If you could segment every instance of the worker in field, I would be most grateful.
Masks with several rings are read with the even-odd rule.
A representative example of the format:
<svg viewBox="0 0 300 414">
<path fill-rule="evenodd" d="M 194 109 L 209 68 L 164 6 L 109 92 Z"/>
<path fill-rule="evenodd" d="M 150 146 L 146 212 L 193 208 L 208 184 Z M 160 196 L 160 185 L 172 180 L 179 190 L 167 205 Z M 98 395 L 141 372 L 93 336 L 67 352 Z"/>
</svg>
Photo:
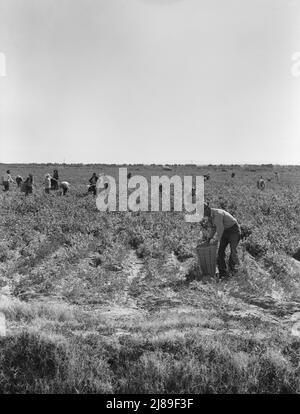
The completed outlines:
<svg viewBox="0 0 300 414">
<path fill-rule="evenodd" d="M 94 172 L 92 176 L 89 180 L 89 184 L 90 183 L 88 188 L 88 192 L 92 192 L 95 197 L 96 193 L 96 184 L 98 180 L 98 178 L 99 178 L 95 172 Z"/>
<path fill-rule="evenodd" d="M 17 175 L 16 179 L 17 187 L 20 188 L 20 187 L 23 182 L 23 177 L 19 175 Z"/>
<path fill-rule="evenodd" d="M 54 190 L 58 190 L 59 186 L 59 178 L 58 171 L 56 168 L 53 172 L 53 175 L 51 179 L 51 188 Z"/>
<path fill-rule="evenodd" d="M 25 196 L 29 196 L 28 195 L 33 193 L 33 189 L 34 183 L 33 175 L 31 174 L 30 173 L 24 182 L 23 186 L 25 194 Z"/>
<path fill-rule="evenodd" d="M 62 191 L 62 195 L 66 195 L 68 191 L 70 186 L 69 182 L 65 181 L 62 181 L 60 184 L 60 188 Z"/>
<path fill-rule="evenodd" d="M 11 183 L 15 183 L 15 182 L 11 176 L 10 170 L 7 170 L 6 173 L 3 178 L 3 183 L 4 189 L 2 190 L 6 192 L 9 191 L 10 182 Z"/>
<path fill-rule="evenodd" d="M 48 194 L 50 193 L 51 185 L 51 176 L 48 172 L 45 176 L 45 182 L 44 180 L 45 189 L 45 193 Z"/>
<path fill-rule="evenodd" d="M 204 216 L 207 217 L 211 226 L 211 232 L 207 238 L 207 242 L 212 242 L 216 233 L 219 241 L 218 256 L 217 261 L 219 272 L 219 277 L 224 278 L 228 276 L 227 266 L 225 260 L 226 246 L 230 245 L 229 269 L 232 273 L 236 273 L 239 262 L 238 258 L 237 249 L 241 236 L 241 231 L 240 226 L 236 219 L 228 212 L 222 209 L 212 208 L 206 203 L 204 205 Z"/>
<path fill-rule="evenodd" d="M 261 176 L 259 180 L 257 182 L 257 188 L 261 190 L 264 190 L 265 188 L 265 182 L 262 176 Z"/>
</svg>

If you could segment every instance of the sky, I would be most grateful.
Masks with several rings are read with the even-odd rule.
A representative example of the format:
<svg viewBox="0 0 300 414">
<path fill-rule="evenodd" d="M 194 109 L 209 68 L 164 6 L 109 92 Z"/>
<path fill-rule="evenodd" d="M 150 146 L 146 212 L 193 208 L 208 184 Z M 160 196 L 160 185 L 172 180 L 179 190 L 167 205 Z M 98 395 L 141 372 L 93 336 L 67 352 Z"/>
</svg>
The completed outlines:
<svg viewBox="0 0 300 414">
<path fill-rule="evenodd" d="M 45 162 L 88 163 L 157 163 L 240 164 L 249 163 L 300 164 L 300 77 L 292 74 L 292 56 L 300 50 L 300 0 L 0 0 L 0 54 L 5 57 L 6 76 L 0 76 L 0 162 L 9 163 Z"/>
</svg>

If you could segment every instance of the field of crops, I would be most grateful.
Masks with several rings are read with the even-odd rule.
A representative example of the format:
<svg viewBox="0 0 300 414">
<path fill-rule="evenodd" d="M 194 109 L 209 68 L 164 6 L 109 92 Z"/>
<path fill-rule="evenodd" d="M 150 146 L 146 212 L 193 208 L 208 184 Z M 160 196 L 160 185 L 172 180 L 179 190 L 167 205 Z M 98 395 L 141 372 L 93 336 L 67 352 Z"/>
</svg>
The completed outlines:
<svg viewBox="0 0 300 414">
<path fill-rule="evenodd" d="M 300 167 L 260 166 L 175 166 L 169 171 L 164 171 L 161 166 L 127 166 L 129 172 L 147 177 L 154 175 L 211 175 L 205 183 L 205 196 L 212 206 L 223 208 L 233 214 L 250 233 L 239 245 L 240 266 L 237 274 L 227 281 L 199 280 L 195 248 L 202 238 L 203 224 L 185 223 L 182 212 L 99 212 L 93 196 L 87 193 L 88 180 L 94 171 L 118 177 L 118 166 L 88 165 L 50 165 L 1 165 L 1 173 L 9 167 L 13 176 L 33 173 L 36 186 L 33 194 L 27 197 L 13 186 L 10 192 L 0 195 L 0 222 L 1 230 L 0 253 L 0 311 L 6 316 L 7 336 L 0 339 L 0 393 L 236 393 L 300 393 L 300 263 L 290 257 L 300 247 Z M 60 179 L 70 181 L 70 192 L 64 197 L 55 192 L 45 195 L 43 188 L 44 176 L 55 168 L 59 170 Z M 256 181 L 261 175 L 266 179 L 266 190 L 257 190 Z M 275 169 L 281 175 L 278 183 L 274 177 Z"/>
</svg>

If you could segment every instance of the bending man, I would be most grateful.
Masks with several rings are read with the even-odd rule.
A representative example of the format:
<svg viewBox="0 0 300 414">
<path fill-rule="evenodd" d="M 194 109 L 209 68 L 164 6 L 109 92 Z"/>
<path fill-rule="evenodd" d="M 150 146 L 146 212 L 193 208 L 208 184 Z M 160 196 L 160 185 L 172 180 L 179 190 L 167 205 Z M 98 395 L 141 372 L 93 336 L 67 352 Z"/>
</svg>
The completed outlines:
<svg viewBox="0 0 300 414">
<path fill-rule="evenodd" d="M 237 252 L 237 247 L 241 237 L 241 232 L 240 227 L 236 219 L 229 213 L 222 209 L 212 208 L 205 204 L 204 207 L 204 216 L 208 217 L 212 228 L 211 232 L 208 238 L 209 243 L 214 237 L 216 232 L 219 240 L 218 259 L 217 261 L 220 279 L 228 276 L 227 268 L 225 260 L 225 253 L 227 245 L 230 244 L 229 270 L 234 273 L 237 271 L 237 267 L 239 263 Z"/>
</svg>

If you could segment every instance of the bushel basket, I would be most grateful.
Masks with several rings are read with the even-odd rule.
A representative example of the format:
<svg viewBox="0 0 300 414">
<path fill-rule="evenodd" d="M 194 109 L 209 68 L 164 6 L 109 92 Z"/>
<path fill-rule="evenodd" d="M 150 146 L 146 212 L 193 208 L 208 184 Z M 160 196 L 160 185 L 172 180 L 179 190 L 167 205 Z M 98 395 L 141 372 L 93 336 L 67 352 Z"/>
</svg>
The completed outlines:
<svg viewBox="0 0 300 414">
<path fill-rule="evenodd" d="M 207 243 L 203 243 L 197 246 L 196 251 L 197 251 L 198 261 L 201 271 L 202 276 L 207 276 L 214 277 L 216 273 L 217 257 L 217 247 L 218 243 L 216 242 L 212 244 Z"/>
</svg>

